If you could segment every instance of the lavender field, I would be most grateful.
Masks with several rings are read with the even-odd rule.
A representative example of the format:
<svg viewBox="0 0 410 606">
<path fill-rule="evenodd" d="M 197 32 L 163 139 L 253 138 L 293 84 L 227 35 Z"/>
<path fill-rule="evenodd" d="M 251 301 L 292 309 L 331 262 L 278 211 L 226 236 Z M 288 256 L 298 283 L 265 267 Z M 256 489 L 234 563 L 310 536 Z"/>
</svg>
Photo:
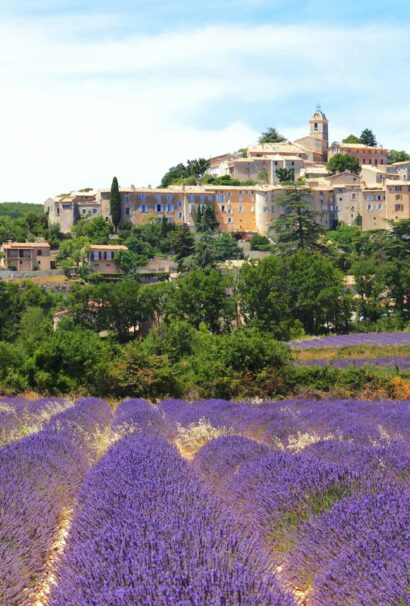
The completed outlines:
<svg viewBox="0 0 410 606">
<path fill-rule="evenodd" d="M 371 333 L 355 333 L 343 335 L 334 335 L 326 337 L 309 339 L 298 341 L 292 341 L 288 344 L 293 348 L 302 350 L 314 348 L 337 347 L 363 345 L 389 346 L 392 345 L 410 345 L 410 332 L 391 332 L 387 333 L 379 332 Z"/>
<path fill-rule="evenodd" d="M 192 403 L 168 399 L 155 405 L 143 400 L 125 400 L 115 410 L 102 400 L 87 398 L 71 403 L 60 400 L 28 401 L 10 398 L 0 400 L 2 439 L 0 450 L 0 604 L 6 606 L 174 606 L 294 605 L 405 606 L 410 604 L 410 401 L 293 400 L 255 404 L 214 400 Z"/>
</svg>

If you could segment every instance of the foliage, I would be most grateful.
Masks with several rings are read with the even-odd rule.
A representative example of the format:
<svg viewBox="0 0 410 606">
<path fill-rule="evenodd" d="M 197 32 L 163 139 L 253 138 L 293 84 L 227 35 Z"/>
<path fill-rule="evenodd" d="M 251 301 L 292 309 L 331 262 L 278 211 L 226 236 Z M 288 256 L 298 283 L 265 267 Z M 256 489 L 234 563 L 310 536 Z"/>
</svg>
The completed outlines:
<svg viewBox="0 0 410 606">
<path fill-rule="evenodd" d="M 119 190 L 119 186 L 117 177 L 114 177 L 112 182 L 110 196 L 110 212 L 112 221 L 115 231 L 117 231 L 121 220 L 121 199 Z"/>
<path fill-rule="evenodd" d="M 343 139 L 342 142 L 342 143 L 349 144 L 349 143 L 354 144 L 358 144 L 362 143 L 361 139 L 355 135 L 354 134 L 350 134 L 350 135 Z"/>
<path fill-rule="evenodd" d="M 276 175 L 281 183 L 286 182 L 293 182 L 295 178 L 294 171 L 293 169 L 289 168 L 277 168 L 276 171 Z"/>
<path fill-rule="evenodd" d="M 408 161 L 410 160 L 410 154 L 403 150 L 401 151 L 400 151 L 392 149 L 388 151 L 388 164 L 392 164 L 394 163 Z"/>
<path fill-rule="evenodd" d="M 74 237 L 85 237 L 89 239 L 92 244 L 107 244 L 112 230 L 111 224 L 102 217 L 98 216 L 91 219 L 81 219 L 72 227 L 72 233 Z"/>
<path fill-rule="evenodd" d="M 221 332 L 229 327 L 234 314 L 233 303 L 227 296 L 226 291 L 229 285 L 229 279 L 215 269 L 211 269 L 208 273 L 200 270 L 196 270 L 181 276 L 177 281 L 170 296 L 168 313 L 170 318 L 186 320 L 197 329 L 202 323 L 214 332 Z"/>
<path fill-rule="evenodd" d="M 250 241 L 250 249 L 256 251 L 267 251 L 271 250 L 272 246 L 268 238 L 259 234 L 253 234 Z"/>
<path fill-rule="evenodd" d="M 210 165 L 209 160 L 202 158 L 192 160 L 188 160 L 186 164 L 180 163 L 176 166 L 169 169 L 162 178 L 161 183 L 161 187 L 167 187 L 179 181 L 191 178 L 192 180 L 192 184 L 196 184 L 197 180 L 203 177 Z"/>
<path fill-rule="evenodd" d="M 343 154 L 337 153 L 331 157 L 327 164 L 327 168 L 330 174 L 335 175 L 333 174 L 341 173 L 345 171 L 349 171 L 354 174 L 359 174 L 361 170 L 361 167 L 359 162 L 353 155 L 349 154 Z"/>
<path fill-rule="evenodd" d="M 318 222 L 319 215 L 312 207 L 312 198 L 310 190 L 305 187 L 294 184 L 287 189 L 278 198 L 278 202 L 283 207 L 283 212 L 278 218 L 273 220 L 270 230 L 270 233 L 275 240 L 278 251 L 286 254 L 290 251 L 301 249 L 306 249 L 310 250 L 323 249 L 321 241 L 323 229 Z"/>
<path fill-rule="evenodd" d="M 370 147 L 375 147 L 377 146 L 377 142 L 376 138 L 374 134 L 371 129 L 365 128 L 362 132 L 360 136 L 360 141 L 365 145 L 372 146 Z"/>
<path fill-rule="evenodd" d="M 278 132 L 276 128 L 269 128 L 265 130 L 261 135 L 258 140 L 259 144 L 271 143 L 275 143 L 282 142 L 286 141 L 285 137 L 284 137 Z"/>
<path fill-rule="evenodd" d="M 330 260 L 316 252 L 301 250 L 289 256 L 277 257 L 272 256 L 258 262 L 248 263 L 243 267 L 238 284 L 238 288 L 247 322 L 270 331 L 278 337 L 285 340 L 302 329 L 309 334 L 321 334 L 330 330 L 342 332 L 348 328 L 352 305 L 350 297 L 344 291 L 342 276 Z"/>
<path fill-rule="evenodd" d="M 28 214 L 34 214 L 40 217 L 44 214 L 44 209 L 42 204 L 31 203 L 13 202 L 0 202 L 0 216 L 7 216 L 12 219 L 16 219 L 24 216 Z"/>
<path fill-rule="evenodd" d="M 61 263 L 63 269 L 67 272 L 72 269 L 79 270 L 80 266 L 87 264 L 90 243 L 88 238 L 84 236 L 81 236 L 73 239 L 63 241 L 60 246 L 57 261 Z"/>
</svg>

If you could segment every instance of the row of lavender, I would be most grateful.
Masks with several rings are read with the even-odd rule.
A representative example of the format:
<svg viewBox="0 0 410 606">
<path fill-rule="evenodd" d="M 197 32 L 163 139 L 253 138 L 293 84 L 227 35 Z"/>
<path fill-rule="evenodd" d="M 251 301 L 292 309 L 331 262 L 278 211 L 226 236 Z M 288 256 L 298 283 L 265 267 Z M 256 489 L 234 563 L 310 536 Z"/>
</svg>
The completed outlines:
<svg viewBox="0 0 410 606">
<path fill-rule="evenodd" d="M 115 445 L 90 472 L 79 496 L 76 514 L 65 553 L 57 572 L 57 583 L 51 595 L 50 606 L 98 605 L 145 605 L 156 606 L 223 605 L 227 606 L 242 605 L 290 606 L 294 602 L 279 586 L 271 571 L 270 562 L 251 530 L 239 522 L 224 505 L 220 498 L 199 479 L 189 465 L 164 438 L 170 436 L 164 415 L 143 401 L 127 401 L 118 408 L 114 423 L 114 430 L 126 426 L 130 434 Z"/>
<path fill-rule="evenodd" d="M 108 426 L 111 420 L 111 411 L 108 405 L 100 400 L 90 398 L 78 402 L 72 407 L 52 417 L 51 421 L 39 432 L 0 448 L 0 603 L 9 606 L 24 606 L 36 603 L 36 599 L 45 589 L 47 582 L 47 564 L 53 549 L 57 531 L 73 504 L 86 472 L 93 462 L 94 454 L 90 435 Z M 16 402 L 17 408 L 25 404 Z"/>
<path fill-rule="evenodd" d="M 116 410 L 111 435 L 121 438 L 94 467 L 95 453 L 88 437 L 111 426 L 111 414 L 107 404 L 90 399 L 55 417 L 42 432 L 0 449 L 0 472 L 8 481 L 0 489 L 0 554 L 6 567 L 0 574 L 0 604 L 33 604 L 47 569 L 47 561 L 62 514 L 77 501 L 67 546 L 54 572 L 57 580 L 46 603 L 55 606 L 118 604 L 174 605 L 293 604 L 292 598 L 278 585 L 273 571 L 280 571 L 280 581 L 291 590 L 309 593 L 311 605 L 348 604 L 409 604 L 410 573 L 408 536 L 410 407 L 408 402 L 316 402 L 301 400 L 254 405 L 221 401 L 188 402 L 168 400 L 155 407 L 142 400 L 127 400 Z M 181 435 L 186 439 L 199 435 L 204 444 L 190 466 L 170 443 L 181 445 Z"/>
<path fill-rule="evenodd" d="M 17 398 L 0 398 L 0 447 L 8 443 L 40 430 L 54 415 L 59 413 L 70 407 L 72 404 L 60 398 L 44 398 L 31 401 L 23 398 L 15 397 Z"/>
<path fill-rule="evenodd" d="M 410 453 L 409 448 L 410 402 L 317 402 L 296 400 L 292 402 L 262 404 L 257 406 L 224 402 L 202 402 L 192 405 L 175 401 L 166 401 L 160 407 L 166 411 L 177 430 L 206 422 L 223 429 L 225 434 L 203 446 L 192 463 L 198 473 L 257 536 L 279 568 L 282 581 L 313 606 L 326 606 L 330 604 L 359 604 L 366 606 L 410 603 L 410 485 Z M 243 435 L 228 435 L 233 432 Z"/>
<path fill-rule="evenodd" d="M 292 341 L 288 343 L 292 348 L 304 350 L 305 349 L 329 347 L 355 346 L 368 345 L 382 346 L 403 345 L 410 345 L 410 332 L 397 332 L 395 333 L 355 333 L 343 335 L 334 335 L 326 337 L 309 339 L 301 341 Z"/>
<path fill-rule="evenodd" d="M 365 357 L 363 358 L 327 359 L 299 360 L 297 364 L 300 366 L 318 366 L 322 367 L 331 366 L 339 368 L 355 367 L 360 368 L 368 366 L 374 366 L 404 370 L 410 370 L 410 357 L 402 356 L 392 356 L 390 357 L 381 357 L 375 358 Z"/>
</svg>

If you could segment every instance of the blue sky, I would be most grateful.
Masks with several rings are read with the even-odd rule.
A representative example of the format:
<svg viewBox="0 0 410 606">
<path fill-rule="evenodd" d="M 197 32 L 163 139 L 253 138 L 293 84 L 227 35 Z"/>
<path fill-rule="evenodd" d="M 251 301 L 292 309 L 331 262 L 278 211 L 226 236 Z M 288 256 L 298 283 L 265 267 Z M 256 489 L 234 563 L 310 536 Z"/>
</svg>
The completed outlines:
<svg viewBox="0 0 410 606">
<path fill-rule="evenodd" d="M 115 173 L 123 185 L 157 184 L 163 172 L 173 164 L 199 155 L 208 156 L 254 143 L 260 131 L 271 124 L 291 139 L 306 134 L 307 121 L 319 100 L 330 121 L 330 138 L 334 140 L 369 126 L 384 146 L 410 150 L 410 111 L 407 101 L 410 91 L 408 68 L 410 56 L 410 4 L 408 0 L 378 1 L 233 0 L 200 2 L 181 0 L 116 0 L 61 1 L 41 0 L 0 0 L 0 161 L 3 169 L 0 185 L 0 200 L 42 201 L 49 195 L 86 186 L 107 187 Z"/>
</svg>

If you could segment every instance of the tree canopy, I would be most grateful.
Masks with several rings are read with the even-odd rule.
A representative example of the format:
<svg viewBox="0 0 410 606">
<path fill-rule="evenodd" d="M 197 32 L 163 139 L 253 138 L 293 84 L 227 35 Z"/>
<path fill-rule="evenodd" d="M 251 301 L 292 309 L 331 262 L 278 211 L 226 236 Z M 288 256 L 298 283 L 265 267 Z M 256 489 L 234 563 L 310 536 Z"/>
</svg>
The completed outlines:
<svg viewBox="0 0 410 606">
<path fill-rule="evenodd" d="M 359 162 L 353 155 L 349 154 L 342 154 L 338 153 L 331 157 L 327 164 L 327 168 L 330 174 L 335 175 L 333 174 L 341 173 L 345 171 L 349 171 L 355 174 L 359 174 L 361 170 L 361 167 Z"/>
<path fill-rule="evenodd" d="M 360 136 L 360 142 L 364 144 L 372 147 L 376 147 L 377 146 L 377 142 L 376 138 L 374 134 L 371 129 L 365 128 L 362 132 Z"/>
<path fill-rule="evenodd" d="M 170 168 L 161 179 L 161 187 L 168 187 L 172 184 L 178 182 L 183 182 L 187 179 L 191 179 L 193 185 L 198 180 L 204 176 L 210 165 L 210 161 L 204 158 L 197 158 L 199 159 L 187 160 L 187 164 L 180 163 L 174 167 Z"/>
<path fill-rule="evenodd" d="M 403 150 L 400 150 L 402 151 L 391 149 L 393 150 L 389 150 L 388 155 L 388 164 L 392 164 L 398 162 L 410 161 L 410 154 Z"/>
<path fill-rule="evenodd" d="M 118 182 L 117 177 L 114 177 L 112 183 L 110 195 L 110 209 L 112 222 L 116 231 L 117 231 L 121 220 L 121 201 Z"/>
<path fill-rule="evenodd" d="M 259 144 L 269 143 L 273 143 L 282 142 L 286 141 L 286 138 L 279 133 L 276 128 L 267 128 L 260 136 L 258 140 Z"/>
<path fill-rule="evenodd" d="M 277 199 L 282 206 L 283 212 L 278 218 L 273 220 L 270 230 L 270 234 L 275 241 L 278 251 L 285 254 L 298 249 L 322 249 L 323 246 L 321 242 L 323 230 L 318 221 L 319 214 L 313 209 L 312 202 L 312 195 L 309 189 L 305 187 L 293 184 Z"/>
<path fill-rule="evenodd" d="M 362 143 L 361 139 L 355 135 L 354 134 L 350 134 L 350 135 L 343 139 L 342 142 L 343 143 L 349 144 L 350 143 L 354 144 L 358 144 Z"/>
</svg>

